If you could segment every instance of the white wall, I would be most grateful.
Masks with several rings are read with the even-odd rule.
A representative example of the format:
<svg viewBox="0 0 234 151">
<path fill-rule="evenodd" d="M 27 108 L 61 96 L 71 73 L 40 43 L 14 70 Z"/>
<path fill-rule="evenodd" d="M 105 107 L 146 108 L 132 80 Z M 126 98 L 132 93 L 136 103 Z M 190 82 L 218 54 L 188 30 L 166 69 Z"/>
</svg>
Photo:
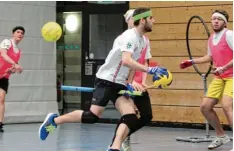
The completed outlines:
<svg viewBox="0 0 234 151">
<path fill-rule="evenodd" d="M 44 2 L 37 1 L 33 2 L 0 2 L 0 41 L 2 41 L 5 37 L 10 38 L 12 29 L 15 26 L 20 25 L 25 27 L 26 32 L 25 37 L 19 46 L 22 50 L 22 56 L 19 64 L 23 67 L 24 71 L 21 75 L 13 75 L 10 81 L 10 85 L 6 100 L 6 110 L 4 123 L 38 122 L 43 120 L 48 112 L 57 112 L 58 109 L 56 99 L 56 44 L 47 42 L 41 37 L 41 29 L 44 24 L 49 21 L 56 21 L 56 1 L 48 2 L 44 1 Z"/>
</svg>

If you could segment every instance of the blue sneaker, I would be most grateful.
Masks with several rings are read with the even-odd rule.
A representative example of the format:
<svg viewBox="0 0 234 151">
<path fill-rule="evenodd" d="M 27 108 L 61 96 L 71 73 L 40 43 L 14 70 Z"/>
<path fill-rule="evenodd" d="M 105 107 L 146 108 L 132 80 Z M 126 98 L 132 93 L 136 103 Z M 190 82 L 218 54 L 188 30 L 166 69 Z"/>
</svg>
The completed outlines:
<svg viewBox="0 0 234 151">
<path fill-rule="evenodd" d="M 54 121 L 54 118 L 58 117 L 58 115 L 54 113 L 49 113 L 46 117 L 42 125 L 40 126 L 39 131 L 39 137 L 41 140 L 45 140 L 49 134 L 49 133 L 54 131 L 55 128 L 57 128 L 57 126 Z"/>
</svg>

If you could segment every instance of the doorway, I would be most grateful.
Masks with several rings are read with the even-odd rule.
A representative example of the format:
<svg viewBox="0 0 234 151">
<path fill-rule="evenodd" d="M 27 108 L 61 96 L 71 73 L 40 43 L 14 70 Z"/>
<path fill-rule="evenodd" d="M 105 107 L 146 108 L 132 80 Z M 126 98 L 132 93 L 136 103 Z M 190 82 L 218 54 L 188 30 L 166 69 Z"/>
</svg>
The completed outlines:
<svg viewBox="0 0 234 151">
<path fill-rule="evenodd" d="M 61 84 L 65 85 L 69 85 L 80 86 L 81 84 L 81 70 L 82 60 L 81 62 L 82 53 L 81 49 L 82 43 L 82 14 L 81 10 L 76 12 L 61 12 L 57 13 L 57 21 L 61 26 L 62 24 L 63 32 L 63 36 L 57 42 L 57 85 Z M 63 91 L 62 93 L 58 90 L 58 98 L 59 109 L 63 111 L 65 110 L 63 109 L 69 109 L 71 110 L 75 108 L 81 108 L 81 93 L 79 92 L 67 91 Z"/>
<path fill-rule="evenodd" d="M 74 39 L 73 44 L 76 45 L 77 44 L 80 49 L 75 50 L 71 50 L 67 56 L 68 50 L 65 49 L 59 53 L 60 59 L 60 68 L 57 68 L 61 73 L 63 75 L 62 82 L 65 85 L 69 84 L 69 85 L 89 87 L 93 87 L 94 85 L 95 75 L 99 67 L 104 63 L 105 59 L 112 47 L 113 42 L 116 37 L 124 31 L 127 27 L 123 17 L 123 15 L 129 8 L 129 3 L 124 1 L 115 2 L 113 1 L 109 3 L 105 2 L 104 3 L 95 1 L 67 2 L 63 2 L 57 1 L 57 19 L 60 13 L 74 14 L 75 13 L 80 15 L 81 20 L 79 20 L 80 28 L 77 32 L 79 33 L 81 31 L 80 37 L 80 41 L 78 40 L 79 38 Z M 70 92 L 65 92 L 62 96 L 63 108 L 71 109 L 79 109 L 88 110 L 91 104 L 92 94 L 88 93 Z M 103 119 L 107 119 L 120 118 L 118 113 L 111 103 L 109 103 L 103 115 Z M 63 19 L 60 19 L 60 23 L 64 29 L 65 28 L 66 18 L 63 14 Z M 62 45 L 67 44 L 64 39 L 66 34 L 64 35 L 60 42 Z M 68 56 L 77 59 L 72 59 L 68 61 Z M 67 76 L 67 71 L 74 76 Z M 69 67 L 72 61 L 74 68 Z"/>
</svg>

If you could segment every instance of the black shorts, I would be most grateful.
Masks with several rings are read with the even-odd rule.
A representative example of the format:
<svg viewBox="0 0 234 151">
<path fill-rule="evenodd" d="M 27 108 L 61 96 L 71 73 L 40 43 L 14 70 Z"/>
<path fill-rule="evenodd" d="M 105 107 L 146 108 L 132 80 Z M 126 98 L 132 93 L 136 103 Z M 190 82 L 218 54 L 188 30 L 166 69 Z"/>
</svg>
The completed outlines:
<svg viewBox="0 0 234 151">
<path fill-rule="evenodd" d="M 3 89 L 7 94 L 7 92 L 9 85 L 9 79 L 5 78 L 1 78 L 3 79 L 0 79 L 0 88 Z"/>
<path fill-rule="evenodd" d="M 117 93 L 121 90 L 127 90 L 126 86 L 119 84 L 115 83 L 105 80 L 97 78 L 95 79 L 95 83 L 94 85 L 95 89 L 93 93 L 92 104 L 92 105 L 96 105 L 104 107 L 108 104 L 109 101 L 112 101 L 113 104 L 115 104 L 116 100 L 121 95 Z"/>
<path fill-rule="evenodd" d="M 150 98 L 148 92 L 146 91 L 147 92 L 143 92 L 142 96 L 135 96 L 133 99 L 134 103 L 136 106 L 139 112 L 141 117 L 150 116 L 152 116 L 152 110 Z"/>
</svg>

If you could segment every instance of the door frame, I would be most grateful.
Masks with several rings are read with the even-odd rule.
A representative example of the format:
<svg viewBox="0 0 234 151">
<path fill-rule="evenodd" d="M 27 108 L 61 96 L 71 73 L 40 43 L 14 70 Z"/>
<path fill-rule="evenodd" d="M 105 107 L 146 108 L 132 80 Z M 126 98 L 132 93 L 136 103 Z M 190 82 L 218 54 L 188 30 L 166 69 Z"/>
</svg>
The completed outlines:
<svg viewBox="0 0 234 151">
<path fill-rule="evenodd" d="M 77 2 L 61 1 L 57 1 L 56 4 L 56 12 L 82 12 L 82 39 L 81 46 L 82 44 L 81 55 L 81 82 L 81 86 L 87 87 L 90 86 L 92 87 L 94 85 L 86 85 L 88 84 L 83 81 L 87 80 L 85 73 L 86 56 L 88 56 L 89 52 L 89 15 L 92 14 L 119 14 L 117 13 L 124 14 L 129 8 L 129 1 L 127 1 L 123 4 L 97 4 L 89 3 L 86 1 Z M 89 109 L 89 106 L 91 101 L 92 100 L 87 98 L 87 93 L 81 93 L 81 110 L 85 110 Z M 124 29 L 127 29 L 127 26 L 123 19 L 123 25 Z M 104 62 L 104 60 L 87 60 L 90 61 Z"/>
</svg>

